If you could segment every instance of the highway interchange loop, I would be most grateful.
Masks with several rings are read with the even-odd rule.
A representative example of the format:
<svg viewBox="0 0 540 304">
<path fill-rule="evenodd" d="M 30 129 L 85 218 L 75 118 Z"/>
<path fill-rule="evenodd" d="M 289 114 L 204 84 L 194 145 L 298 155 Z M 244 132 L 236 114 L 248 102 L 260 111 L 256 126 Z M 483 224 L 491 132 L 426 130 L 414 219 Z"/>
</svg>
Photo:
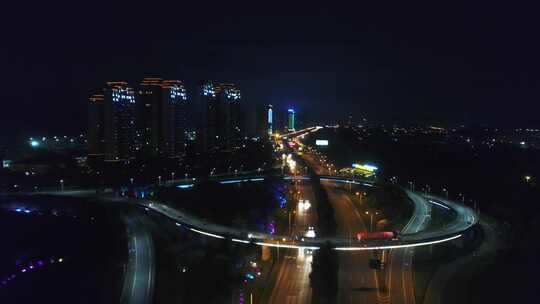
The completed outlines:
<svg viewBox="0 0 540 304">
<path fill-rule="evenodd" d="M 330 242 L 337 251 L 359 251 L 407 248 L 432 245 L 455 240 L 461 237 L 478 222 L 478 218 L 472 209 L 458 203 L 432 195 L 426 195 L 403 189 L 414 206 L 413 215 L 400 233 L 400 237 L 389 240 L 365 240 L 361 242 L 356 241 L 352 243 L 350 239 L 332 237 L 328 238 L 308 238 L 297 240 L 288 236 L 279 236 L 225 226 L 206 222 L 154 200 L 137 201 L 139 205 L 163 215 L 175 221 L 177 226 L 186 228 L 193 232 L 209 237 L 221 239 L 229 239 L 233 242 L 263 246 L 284 248 L 307 249 L 317 250 L 325 243 Z M 455 212 L 455 216 L 450 223 L 436 230 L 425 230 L 431 215 L 431 211 L 433 207 Z M 371 187 L 378 187 L 375 183 L 368 181 L 351 179 L 333 176 L 320 176 L 321 181 L 361 185 Z M 231 178 L 222 178 L 215 180 L 222 184 L 229 184 L 262 181 L 266 178 L 262 175 Z M 286 180 L 296 179 L 301 180 L 309 180 L 308 176 L 284 176 Z M 181 183 L 176 185 L 180 190 L 193 187 L 194 183 Z"/>
</svg>

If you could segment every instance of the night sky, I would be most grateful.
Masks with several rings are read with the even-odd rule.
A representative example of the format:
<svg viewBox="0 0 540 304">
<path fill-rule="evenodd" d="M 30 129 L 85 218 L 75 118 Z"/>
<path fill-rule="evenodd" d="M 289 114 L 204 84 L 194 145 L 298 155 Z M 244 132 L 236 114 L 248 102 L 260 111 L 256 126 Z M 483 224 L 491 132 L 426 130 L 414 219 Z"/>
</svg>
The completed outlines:
<svg viewBox="0 0 540 304">
<path fill-rule="evenodd" d="M 86 4 L 61 5 L 24 3 L 20 6 L 4 5 L 0 23 L 3 33 L 0 45 L 1 87 L 0 135 L 21 134 L 75 134 L 86 130 L 86 102 L 89 95 L 109 80 L 126 80 L 136 85 L 145 75 L 184 80 L 190 90 L 202 78 L 238 82 L 247 103 L 270 103 L 283 107 L 294 106 L 310 120 L 343 121 L 349 113 L 376 122 L 428 122 L 489 124 L 499 126 L 539 126 L 540 48 L 538 44 L 539 20 L 536 7 L 517 6 L 514 2 L 449 3 L 414 4 L 410 2 L 348 5 L 319 6 L 312 2 L 301 5 L 279 5 L 275 2 L 252 1 L 249 5 L 215 4 L 200 1 L 200 6 L 180 1 L 168 4 L 149 1 L 142 7 L 134 3 L 116 6 L 91 1 Z"/>
</svg>

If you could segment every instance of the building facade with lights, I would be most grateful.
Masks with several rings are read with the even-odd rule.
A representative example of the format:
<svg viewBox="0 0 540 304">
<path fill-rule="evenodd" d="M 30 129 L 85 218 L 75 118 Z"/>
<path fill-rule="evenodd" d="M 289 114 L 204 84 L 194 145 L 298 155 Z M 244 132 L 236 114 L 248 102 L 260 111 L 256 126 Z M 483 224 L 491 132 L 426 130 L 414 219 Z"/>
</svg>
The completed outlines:
<svg viewBox="0 0 540 304">
<path fill-rule="evenodd" d="M 275 117 L 273 105 L 269 104 L 264 106 L 262 105 L 257 106 L 256 113 L 256 119 L 255 117 L 256 125 L 256 132 L 258 136 L 271 136 L 274 132 L 274 127 L 276 119 Z"/>
<path fill-rule="evenodd" d="M 289 108 L 287 112 L 287 131 L 291 132 L 296 130 L 296 113 L 294 109 Z"/>
<path fill-rule="evenodd" d="M 241 104 L 242 97 L 241 92 L 235 84 L 227 83 L 215 83 L 211 81 L 205 81 L 199 87 L 197 96 L 200 109 L 201 117 L 200 124 L 198 128 L 199 132 L 200 146 L 204 152 L 220 149 L 232 149 L 237 141 L 242 135 L 244 126 Z"/>
<path fill-rule="evenodd" d="M 135 139 L 135 92 L 126 82 L 118 81 L 116 82 L 107 82 L 106 88 L 103 88 L 101 93 L 92 95 L 89 99 L 89 106 L 88 115 L 89 129 L 88 134 L 89 156 L 98 156 L 110 161 L 128 159 L 133 156 Z"/>
<path fill-rule="evenodd" d="M 187 112 L 187 94 L 184 86 L 182 82 L 178 80 L 164 80 L 160 78 L 144 78 L 139 87 L 137 94 L 137 148 L 149 153 L 158 155 L 171 157 L 180 156 L 185 152 L 185 139 Z"/>
</svg>

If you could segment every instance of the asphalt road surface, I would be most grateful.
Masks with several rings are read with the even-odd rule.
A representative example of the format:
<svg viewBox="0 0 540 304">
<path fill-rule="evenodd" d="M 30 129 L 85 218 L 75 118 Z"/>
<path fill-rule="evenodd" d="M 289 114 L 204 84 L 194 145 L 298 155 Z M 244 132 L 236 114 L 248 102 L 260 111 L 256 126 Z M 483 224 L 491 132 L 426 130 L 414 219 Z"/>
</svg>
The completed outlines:
<svg viewBox="0 0 540 304">
<path fill-rule="evenodd" d="M 274 268 L 277 274 L 277 278 L 269 298 L 268 303 L 311 303 L 311 298 L 312 294 L 309 277 L 311 270 L 312 255 L 307 250 L 301 249 L 280 249 L 280 258 Z M 297 207 L 293 223 L 292 231 L 293 235 L 303 234 L 309 226 L 316 226 L 316 214 L 313 206 L 309 209 L 301 212 Z M 312 188 L 310 184 L 299 184 L 298 189 L 300 192 L 300 198 L 309 200 L 311 204 L 315 204 Z"/>
<path fill-rule="evenodd" d="M 378 303 L 380 295 L 379 290 L 379 276 L 381 275 L 374 270 L 369 268 L 369 261 L 374 253 L 371 251 L 359 251 L 355 252 L 339 252 L 338 295 L 337 303 Z M 323 183 L 327 191 L 329 199 L 335 211 L 335 216 L 338 227 L 338 232 L 341 237 L 351 238 L 351 243 L 355 241 L 356 232 L 366 231 L 367 227 L 363 221 L 359 210 L 354 206 L 347 193 L 334 187 L 328 186 L 329 183 Z"/>
<path fill-rule="evenodd" d="M 131 214 L 125 216 L 125 221 L 127 228 L 129 257 L 129 261 L 125 272 L 124 283 L 121 302 L 131 304 L 145 304 L 152 303 L 153 299 L 153 289 L 155 268 L 154 261 L 154 251 L 152 239 L 150 232 L 146 230 L 146 228 L 139 215 Z"/>
</svg>

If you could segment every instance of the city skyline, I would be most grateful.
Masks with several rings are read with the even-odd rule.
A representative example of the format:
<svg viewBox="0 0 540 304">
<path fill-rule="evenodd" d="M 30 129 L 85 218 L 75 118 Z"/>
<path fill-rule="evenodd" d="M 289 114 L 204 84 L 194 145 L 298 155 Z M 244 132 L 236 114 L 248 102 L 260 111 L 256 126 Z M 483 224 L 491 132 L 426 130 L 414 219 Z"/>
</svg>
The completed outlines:
<svg viewBox="0 0 540 304">
<path fill-rule="evenodd" d="M 533 237 L 540 234 L 540 184 L 540 55 L 538 5 L 495 1 L 302 3 L 246 2 L 97 3 L 17 2 L 6 2 L 0 24 L 4 30 L 0 50 L 0 222 L 5 226 L 0 254 L 0 297 L 3 303 L 125 303 L 129 304 L 218 303 L 394 304 L 515 303 L 530 301 L 536 291 L 540 245 Z"/>
<path fill-rule="evenodd" d="M 0 97 L 8 108 L 0 115 L 0 134 L 37 131 L 57 133 L 67 124 L 78 130 L 85 130 L 86 98 L 104 81 L 120 79 L 133 83 L 150 74 L 170 79 L 182 79 L 188 90 L 192 90 L 201 79 L 225 79 L 241 86 L 246 97 L 256 104 L 287 107 L 293 104 L 299 112 L 308 113 L 313 121 L 344 121 L 348 115 L 367 117 L 370 121 L 407 123 L 412 122 L 462 124 L 474 123 L 515 127 L 538 127 L 535 113 L 540 93 L 537 87 L 540 64 L 536 55 L 540 50 L 536 41 L 523 37 L 532 37 L 536 18 L 530 15 L 534 10 L 519 9 L 490 3 L 488 11 L 482 4 L 454 4 L 444 10 L 438 10 L 435 4 L 418 5 L 395 4 L 394 8 L 381 15 L 367 13 L 386 11 L 386 7 L 372 2 L 359 9 L 359 16 L 333 7 L 309 8 L 294 4 L 284 12 L 276 7 L 256 12 L 243 5 L 223 5 L 222 9 L 213 9 L 206 19 L 197 5 L 171 5 L 167 13 L 152 7 L 147 10 L 112 5 L 105 11 L 93 8 L 64 15 L 50 6 L 37 10 L 48 14 L 26 13 L 18 19 L 14 13 L 3 20 L 8 28 L 17 23 L 17 30 L 9 32 L 0 52 L 4 74 L 1 82 L 10 90 L 2 90 Z M 182 18 L 172 18 L 177 11 L 189 12 Z M 122 33 L 122 40 L 111 34 L 116 30 Z M 137 26 L 140 20 L 147 20 L 145 28 Z M 35 27 L 24 21 L 38 22 L 41 26 Z M 97 24 L 93 16 L 101 16 Z M 39 114 L 51 109 L 47 116 Z M 42 45 L 38 52 L 34 45 Z"/>
</svg>

